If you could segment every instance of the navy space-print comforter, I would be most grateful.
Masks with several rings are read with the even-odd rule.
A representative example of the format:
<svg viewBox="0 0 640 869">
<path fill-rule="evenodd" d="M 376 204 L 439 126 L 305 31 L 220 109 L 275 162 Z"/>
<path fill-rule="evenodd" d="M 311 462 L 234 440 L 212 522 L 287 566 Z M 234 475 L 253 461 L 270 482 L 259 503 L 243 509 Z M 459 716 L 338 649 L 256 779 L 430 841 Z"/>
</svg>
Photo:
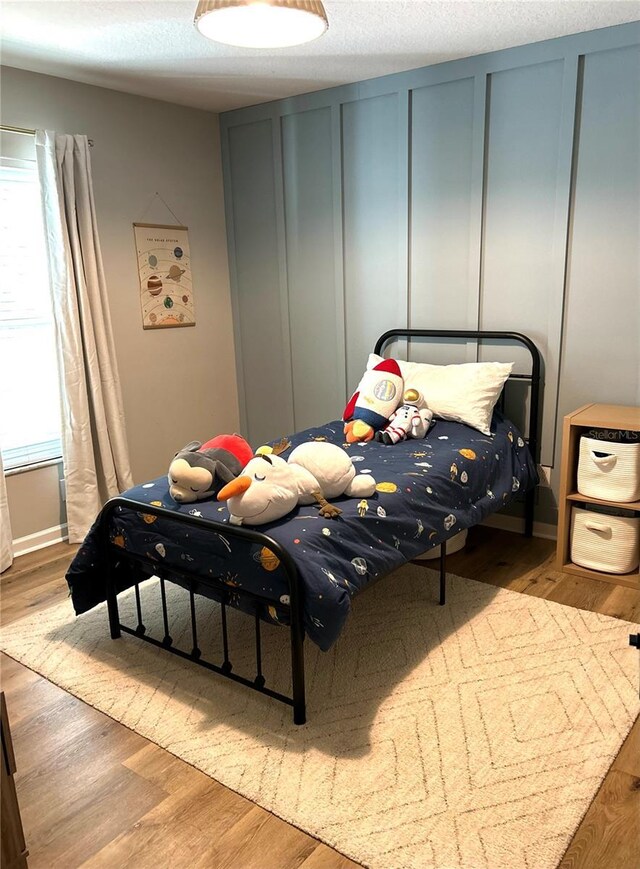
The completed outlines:
<svg viewBox="0 0 640 869">
<path fill-rule="evenodd" d="M 377 443 L 344 445 L 340 420 L 290 436 L 292 447 L 309 440 L 328 440 L 348 450 L 358 472 L 371 473 L 378 483 L 375 496 L 363 500 L 341 498 L 334 502 L 344 511 L 337 520 L 322 519 L 314 506 L 299 507 L 282 520 L 256 528 L 277 540 L 293 557 L 302 580 L 306 634 L 325 651 L 335 642 L 349 613 L 351 598 L 373 581 L 462 530 L 476 524 L 537 482 L 535 465 L 520 433 L 496 410 L 489 437 L 459 423 L 438 421 L 426 438 L 388 446 Z M 185 569 L 203 578 L 216 575 L 228 586 L 233 606 L 254 611 L 244 591 L 268 597 L 261 614 L 268 621 L 286 623 L 287 582 L 271 551 L 224 535 L 229 516 L 227 508 L 215 500 L 179 505 L 169 496 L 166 476 L 124 492 L 126 497 L 221 522 L 219 535 L 124 508 L 115 514 L 110 539 L 125 549 L 162 563 L 167 568 Z M 105 579 L 100 539 L 95 525 L 77 554 L 67 574 L 76 613 L 81 614 L 105 599 Z M 119 590 L 149 575 L 141 568 L 122 563 L 115 577 Z M 197 592 L 219 600 L 219 593 L 202 583 Z"/>
</svg>

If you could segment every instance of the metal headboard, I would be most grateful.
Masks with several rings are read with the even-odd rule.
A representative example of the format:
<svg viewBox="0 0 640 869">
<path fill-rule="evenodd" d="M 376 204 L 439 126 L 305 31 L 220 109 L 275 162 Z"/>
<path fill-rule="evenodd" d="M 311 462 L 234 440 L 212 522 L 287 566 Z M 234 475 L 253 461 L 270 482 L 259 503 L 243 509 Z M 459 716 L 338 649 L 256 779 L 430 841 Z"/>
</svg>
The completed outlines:
<svg viewBox="0 0 640 869">
<path fill-rule="evenodd" d="M 540 352 L 532 340 L 524 334 L 516 332 L 452 330 L 441 330 L 400 328 L 387 331 L 378 338 L 373 352 L 381 356 L 383 348 L 391 339 L 432 338 L 453 338 L 480 341 L 487 340 L 497 340 L 520 344 L 528 350 L 531 357 L 531 374 L 511 374 L 509 379 L 530 382 L 530 396 L 527 440 L 530 451 L 535 461 L 539 463 L 540 442 L 539 444 L 541 374 L 542 362 Z M 525 512 L 525 532 L 529 537 L 532 533 L 533 519 L 533 506 L 535 495 L 535 487 L 527 493 Z"/>
</svg>

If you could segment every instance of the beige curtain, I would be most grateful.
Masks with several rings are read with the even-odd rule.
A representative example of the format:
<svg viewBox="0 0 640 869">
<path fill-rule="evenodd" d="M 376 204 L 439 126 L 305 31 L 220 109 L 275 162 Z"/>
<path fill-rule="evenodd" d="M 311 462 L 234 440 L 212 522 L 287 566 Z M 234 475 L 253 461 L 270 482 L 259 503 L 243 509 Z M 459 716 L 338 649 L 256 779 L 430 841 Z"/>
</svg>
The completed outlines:
<svg viewBox="0 0 640 869">
<path fill-rule="evenodd" d="M 62 434 L 67 503 L 69 542 L 81 542 L 104 502 L 133 485 L 129 461 L 123 408 L 97 226 L 91 175 L 89 142 L 86 136 L 60 135 L 50 131 L 38 131 L 36 135 L 36 153 L 42 193 L 60 372 L 62 383 Z"/>
<path fill-rule="evenodd" d="M 10 567 L 13 560 L 12 539 L 12 535 L 4 471 L 2 463 L 2 457 L 0 453 L 0 574 Z"/>
</svg>

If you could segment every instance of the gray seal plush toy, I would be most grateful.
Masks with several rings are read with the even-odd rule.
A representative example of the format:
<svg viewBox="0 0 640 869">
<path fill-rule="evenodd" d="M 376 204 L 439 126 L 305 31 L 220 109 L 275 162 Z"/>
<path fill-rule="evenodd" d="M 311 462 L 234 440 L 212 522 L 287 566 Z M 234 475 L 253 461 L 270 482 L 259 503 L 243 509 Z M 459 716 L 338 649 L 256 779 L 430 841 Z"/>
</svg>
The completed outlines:
<svg viewBox="0 0 640 869">
<path fill-rule="evenodd" d="M 235 479 L 253 456 L 253 451 L 247 441 L 238 434 L 217 436 L 203 444 L 198 441 L 193 441 L 176 453 L 170 465 L 168 474 L 169 492 L 172 498 L 179 503 L 188 503 L 216 496 L 223 486 Z"/>
</svg>

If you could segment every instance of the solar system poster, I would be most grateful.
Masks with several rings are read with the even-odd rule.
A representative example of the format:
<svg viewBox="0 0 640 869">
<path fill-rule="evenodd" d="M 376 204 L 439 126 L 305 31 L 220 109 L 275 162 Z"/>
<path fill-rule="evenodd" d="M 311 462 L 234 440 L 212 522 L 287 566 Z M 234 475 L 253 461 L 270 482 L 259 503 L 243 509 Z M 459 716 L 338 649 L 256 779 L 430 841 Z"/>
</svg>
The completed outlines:
<svg viewBox="0 0 640 869">
<path fill-rule="evenodd" d="M 144 329 L 152 329 L 195 326 L 195 317 L 188 232 L 187 227 L 133 223 L 137 255 L 141 307 Z"/>
</svg>

